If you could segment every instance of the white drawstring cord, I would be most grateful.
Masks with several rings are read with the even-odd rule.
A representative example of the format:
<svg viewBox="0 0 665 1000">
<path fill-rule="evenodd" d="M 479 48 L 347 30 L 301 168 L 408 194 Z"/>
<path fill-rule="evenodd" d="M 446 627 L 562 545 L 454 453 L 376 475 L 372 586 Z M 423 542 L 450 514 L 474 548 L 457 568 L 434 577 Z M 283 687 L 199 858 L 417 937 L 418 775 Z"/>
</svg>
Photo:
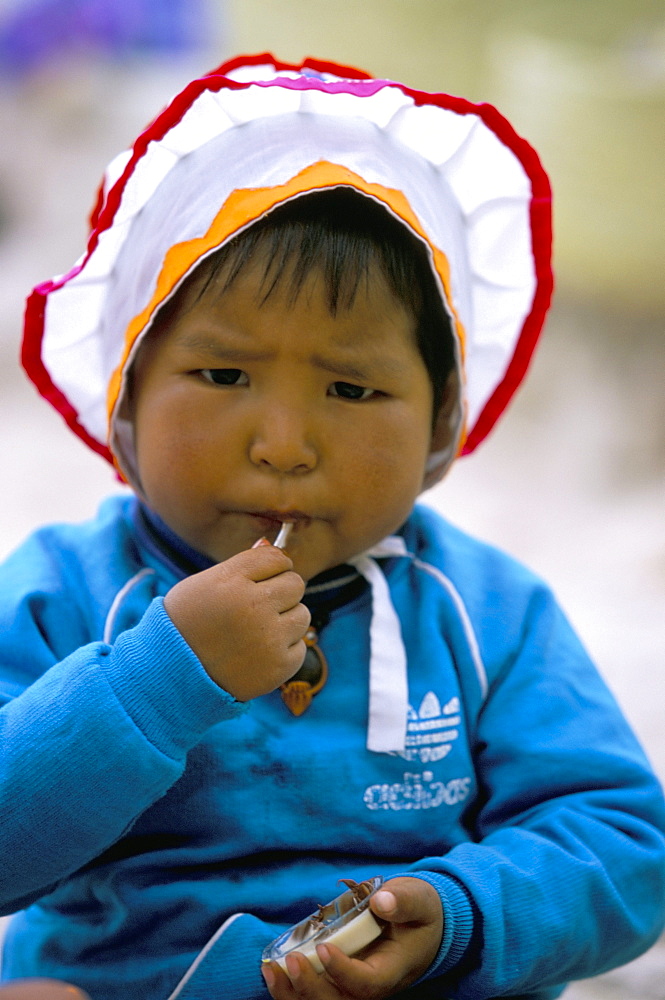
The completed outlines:
<svg viewBox="0 0 665 1000">
<path fill-rule="evenodd" d="M 369 711 L 367 739 L 367 748 L 374 752 L 392 753 L 403 751 L 405 746 L 408 703 L 407 661 L 400 623 L 392 601 L 386 577 L 373 556 L 407 555 L 403 539 L 392 535 L 374 548 L 350 561 L 368 582 L 372 593 L 372 610 L 370 628 Z"/>
</svg>

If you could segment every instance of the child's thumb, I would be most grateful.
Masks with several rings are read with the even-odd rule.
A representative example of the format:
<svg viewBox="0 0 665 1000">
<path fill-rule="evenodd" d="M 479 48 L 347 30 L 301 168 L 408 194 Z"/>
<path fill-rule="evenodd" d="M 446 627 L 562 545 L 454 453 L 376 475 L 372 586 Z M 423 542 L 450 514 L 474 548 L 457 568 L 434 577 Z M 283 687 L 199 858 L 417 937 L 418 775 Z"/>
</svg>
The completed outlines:
<svg viewBox="0 0 665 1000">
<path fill-rule="evenodd" d="M 398 877 L 389 881 L 373 895 L 371 902 L 371 909 L 379 917 L 392 923 L 427 923 L 441 907 L 438 895 L 431 885 L 424 881 L 413 877 Z"/>
<path fill-rule="evenodd" d="M 392 920 L 396 917 L 399 907 L 397 898 L 392 891 L 385 889 L 381 889 L 374 894 L 371 903 L 371 908 L 376 915 L 387 920 Z"/>
</svg>

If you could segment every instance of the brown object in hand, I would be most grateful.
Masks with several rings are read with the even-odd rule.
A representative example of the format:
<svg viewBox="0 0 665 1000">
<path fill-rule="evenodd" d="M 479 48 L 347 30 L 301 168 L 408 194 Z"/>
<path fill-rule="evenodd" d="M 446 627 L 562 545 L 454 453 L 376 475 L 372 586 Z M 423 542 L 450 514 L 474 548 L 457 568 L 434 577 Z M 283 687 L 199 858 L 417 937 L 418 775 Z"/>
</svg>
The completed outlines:
<svg viewBox="0 0 665 1000">
<path fill-rule="evenodd" d="M 0 986 L 0 1000 L 90 1000 L 89 995 L 73 985 L 52 979 L 40 978 L 33 978 L 13 981 Z"/>
</svg>

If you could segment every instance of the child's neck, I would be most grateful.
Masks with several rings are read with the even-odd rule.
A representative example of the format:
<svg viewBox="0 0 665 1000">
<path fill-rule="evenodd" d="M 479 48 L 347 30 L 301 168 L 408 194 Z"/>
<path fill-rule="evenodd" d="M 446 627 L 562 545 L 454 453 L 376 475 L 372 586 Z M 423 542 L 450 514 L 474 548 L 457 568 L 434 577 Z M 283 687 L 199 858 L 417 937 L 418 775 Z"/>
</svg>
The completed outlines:
<svg viewBox="0 0 665 1000">
<path fill-rule="evenodd" d="M 214 565 L 214 561 L 188 544 L 178 535 L 147 505 L 140 501 L 136 504 L 134 517 L 136 529 L 143 544 L 178 576 L 182 578 L 209 568 Z"/>
</svg>

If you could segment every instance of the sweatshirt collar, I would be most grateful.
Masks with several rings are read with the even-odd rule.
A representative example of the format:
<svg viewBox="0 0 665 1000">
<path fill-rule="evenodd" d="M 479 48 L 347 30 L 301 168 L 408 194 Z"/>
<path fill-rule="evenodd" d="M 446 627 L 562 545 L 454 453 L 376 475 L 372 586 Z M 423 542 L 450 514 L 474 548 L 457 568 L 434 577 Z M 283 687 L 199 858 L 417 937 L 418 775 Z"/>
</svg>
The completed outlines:
<svg viewBox="0 0 665 1000">
<path fill-rule="evenodd" d="M 303 600 L 313 614 L 321 610 L 333 610 L 356 598 L 367 583 L 371 590 L 372 607 L 370 626 L 369 710 L 367 738 L 367 750 L 382 753 L 393 753 L 404 751 L 408 706 L 407 659 L 400 621 L 392 599 L 388 580 L 379 559 L 410 556 L 402 536 L 389 536 L 370 550 L 353 558 L 349 563 L 324 572 L 309 582 Z M 139 541 L 179 579 L 214 566 L 214 561 L 187 544 L 153 511 L 141 502 L 137 502 L 134 514 L 135 525 Z"/>
</svg>

